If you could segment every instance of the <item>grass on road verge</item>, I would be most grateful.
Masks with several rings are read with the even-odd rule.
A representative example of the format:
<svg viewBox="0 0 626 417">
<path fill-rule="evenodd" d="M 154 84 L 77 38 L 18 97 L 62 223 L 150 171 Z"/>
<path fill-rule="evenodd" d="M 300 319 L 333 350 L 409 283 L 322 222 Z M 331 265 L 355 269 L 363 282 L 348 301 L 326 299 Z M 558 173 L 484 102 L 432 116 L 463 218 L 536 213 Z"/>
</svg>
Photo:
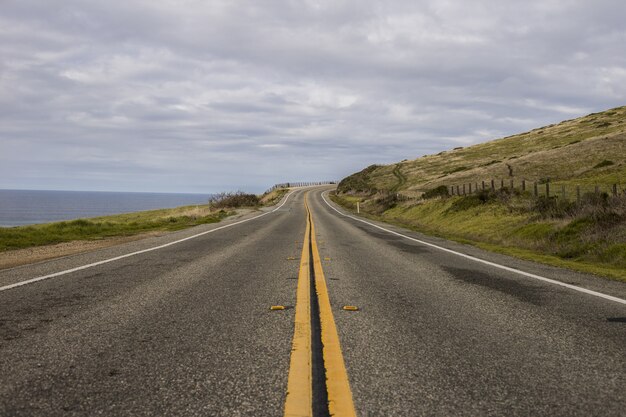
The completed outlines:
<svg viewBox="0 0 626 417">
<path fill-rule="evenodd" d="M 232 209 L 239 208 L 250 208 L 255 209 L 261 206 L 270 206 L 278 203 L 287 193 L 289 189 L 277 189 L 258 197 L 256 195 L 239 192 L 231 193 L 219 193 L 210 203 L 205 205 L 185 206 L 176 208 L 153 210 L 59 222 L 15 227 L 9 228 L 0 228 L 0 252 L 81 240 L 100 240 L 108 238 L 131 236 L 149 232 L 163 232 L 179 230 L 199 225 L 219 222 L 224 218 L 235 213 Z"/>
<path fill-rule="evenodd" d="M 487 250 L 542 263 L 607 277 L 626 283 L 626 200 L 615 200 L 614 204 L 588 205 L 581 208 L 571 208 L 573 214 L 540 213 L 537 207 L 529 207 L 530 200 L 523 196 L 492 196 L 482 201 L 477 196 L 440 198 L 419 202 L 394 202 L 390 204 L 383 198 L 377 200 L 362 198 L 352 195 L 331 195 L 333 201 L 354 212 L 356 201 L 360 201 L 361 213 L 368 217 L 431 235 L 473 245 Z"/>
<path fill-rule="evenodd" d="M 6 228 L 0 228 L 0 252 L 5 251 L 79 240 L 98 240 L 112 237 L 129 236 L 147 232 L 160 231 L 174 231 L 198 225 L 218 222 L 231 213 L 224 210 L 214 211 L 207 205 L 200 205 L 166 209 L 154 210 L 68 221 Z"/>
</svg>

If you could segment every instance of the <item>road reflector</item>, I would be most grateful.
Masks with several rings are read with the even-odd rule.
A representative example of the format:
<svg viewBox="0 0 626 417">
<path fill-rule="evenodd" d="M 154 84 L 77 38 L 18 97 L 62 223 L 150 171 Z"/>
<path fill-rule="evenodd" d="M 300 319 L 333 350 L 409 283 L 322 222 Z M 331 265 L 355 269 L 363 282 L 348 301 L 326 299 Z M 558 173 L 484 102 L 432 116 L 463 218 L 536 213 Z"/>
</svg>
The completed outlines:
<svg viewBox="0 0 626 417">
<path fill-rule="evenodd" d="M 325 257 L 324 259 L 325 261 L 329 261 L 332 259 L 329 257 Z"/>
<path fill-rule="evenodd" d="M 357 311 L 360 309 L 356 306 L 355 306 L 345 305 L 347 306 L 343 306 L 342 309 L 348 311 Z"/>
<path fill-rule="evenodd" d="M 294 257 L 288 257 L 285 259 L 290 260 L 296 260 L 296 258 Z"/>
<path fill-rule="evenodd" d="M 274 305 L 270 307 L 270 310 L 285 310 L 285 306 L 281 305 Z"/>
</svg>

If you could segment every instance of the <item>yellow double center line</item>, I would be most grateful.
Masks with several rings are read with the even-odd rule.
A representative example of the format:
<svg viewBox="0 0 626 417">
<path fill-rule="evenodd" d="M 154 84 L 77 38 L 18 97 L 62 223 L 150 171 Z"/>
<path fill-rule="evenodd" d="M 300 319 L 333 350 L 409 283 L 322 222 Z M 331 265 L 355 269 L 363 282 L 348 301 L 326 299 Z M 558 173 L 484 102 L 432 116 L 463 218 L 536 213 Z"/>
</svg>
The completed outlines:
<svg viewBox="0 0 626 417">
<path fill-rule="evenodd" d="M 312 330 L 311 302 L 312 296 L 316 297 L 319 309 L 320 334 L 322 349 L 323 366 L 325 371 L 325 386 L 328 410 L 330 416 L 356 416 L 347 374 L 340 345 L 339 339 L 331 308 L 328 292 L 316 241 L 314 223 L 307 201 L 307 197 L 305 193 L 305 206 L 307 213 L 307 222 L 301 258 L 298 281 L 295 312 L 295 324 L 284 416 L 288 417 L 297 416 L 313 416 L 314 389 L 313 384 L 313 367 L 317 365 L 313 363 L 313 347 L 312 338 L 315 334 Z M 315 293 L 311 295 L 311 282 L 313 278 Z"/>
</svg>

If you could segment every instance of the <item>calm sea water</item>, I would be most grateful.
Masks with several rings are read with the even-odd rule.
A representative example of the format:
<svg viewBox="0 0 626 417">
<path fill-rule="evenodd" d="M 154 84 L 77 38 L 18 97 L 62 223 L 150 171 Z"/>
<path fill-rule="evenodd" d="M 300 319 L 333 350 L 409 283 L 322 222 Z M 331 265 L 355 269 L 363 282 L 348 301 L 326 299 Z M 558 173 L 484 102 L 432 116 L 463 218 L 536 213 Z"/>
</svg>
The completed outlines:
<svg viewBox="0 0 626 417">
<path fill-rule="evenodd" d="M 196 194 L 138 193 L 106 192 L 45 191 L 21 190 L 0 190 L 0 226 L 5 227 L 58 221 L 154 209 L 165 208 L 206 203 L 210 195 Z"/>
</svg>

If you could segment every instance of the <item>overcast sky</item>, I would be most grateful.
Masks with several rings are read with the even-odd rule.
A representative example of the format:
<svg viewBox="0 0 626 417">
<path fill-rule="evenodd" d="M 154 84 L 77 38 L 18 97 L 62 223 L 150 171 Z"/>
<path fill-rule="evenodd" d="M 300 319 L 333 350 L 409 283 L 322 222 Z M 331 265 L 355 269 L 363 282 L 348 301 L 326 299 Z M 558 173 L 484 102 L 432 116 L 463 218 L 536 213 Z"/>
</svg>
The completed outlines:
<svg viewBox="0 0 626 417">
<path fill-rule="evenodd" d="M 626 3 L 622 0 L 410 0 L 406 1 L 170 0 L 0 0 L 0 188 L 180 192 L 206 193 L 237 189 L 259 192 L 281 181 L 340 179 L 373 163 L 389 163 L 484 141 L 626 104 Z"/>
</svg>

